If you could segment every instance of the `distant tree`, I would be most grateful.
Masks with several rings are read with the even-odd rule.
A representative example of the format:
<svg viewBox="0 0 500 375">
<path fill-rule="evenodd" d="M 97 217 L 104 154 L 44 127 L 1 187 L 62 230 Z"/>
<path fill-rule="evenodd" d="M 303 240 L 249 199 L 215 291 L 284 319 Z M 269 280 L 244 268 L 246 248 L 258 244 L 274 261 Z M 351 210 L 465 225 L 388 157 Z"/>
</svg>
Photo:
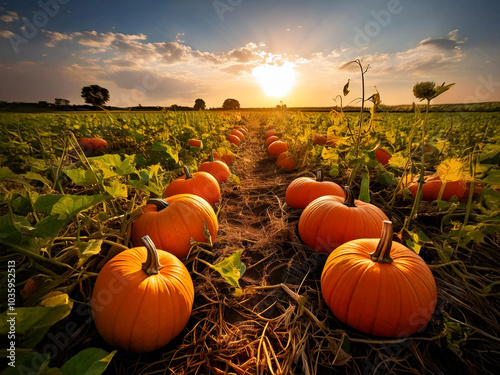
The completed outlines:
<svg viewBox="0 0 500 375">
<path fill-rule="evenodd" d="M 54 102 L 56 106 L 66 106 L 70 105 L 70 101 L 66 99 L 59 98 L 55 98 L 55 100 Z"/>
<path fill-rule="evenodd" d="M 194 110 L 205 110 L 206 106 L 206 104 L 204 100 L 202 99 L 196 99 L 195 102 L 194 106 Z"/>
<path fill-rule="evenodd" d="M 81 96 L 84 98 L 86 103 L 96 106 L 101 106 L 105 104 L 110 98 L 109 91 L 105 88 L 101 87 L 98 85 L 89 85 L 91 86 L 86 86 L 82 88 Z"/>
<path fill-rule="evenodd" d="M 221 107 L 225 110 L 240 109 L 240 104 L 238 100 L 234 99 L 226 99 Z"/>
</svg>

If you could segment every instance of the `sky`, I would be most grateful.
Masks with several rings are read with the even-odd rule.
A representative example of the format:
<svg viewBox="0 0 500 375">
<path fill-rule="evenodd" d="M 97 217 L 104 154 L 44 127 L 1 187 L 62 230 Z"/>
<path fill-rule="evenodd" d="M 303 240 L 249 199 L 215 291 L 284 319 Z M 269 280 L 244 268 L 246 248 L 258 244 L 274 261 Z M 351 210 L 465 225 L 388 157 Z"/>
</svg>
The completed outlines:
<svg viewBox="0 0 500 375">
<path fill-rule="evenodd" d="M 0 2 L 0 101 L 53 102 L 55 98 L 69 99 L 72 104 L 83 104 L 81 88 L 95 83 L 110 91 L 109 105 L 118 106 L 148 105 L 169 106 L 173 104 L 192 106 L 197 98 L 202 98 L 208 107 L 220 107 L 226 98 L 236 98 L 243 107 L 273 107 L 282 101 L 289 106 L 335 106 L 345 84 L 349 79 L 351 92 L 343 100 L 343 104 L 358 104 L 361 93 L 360 66 L 348 62 L 359 59 L 365 71 L 365 85 L 368 96 L 378 89 L 383 103 L 388 105 L 407 104 L 417 101 L 411 90 L 416 82 L 456 83 L 434 103 L 468 103 L 500 100 L 500 1 L 496 0 L 263 0 L 10 0 Z M 262 66 L 285 67 L 296 76 L 285 77 L 290 91 L 269 96 L 265 81 L 272 86 L 276 70 L 259 80 L 255 69 Z"/>
</svg>

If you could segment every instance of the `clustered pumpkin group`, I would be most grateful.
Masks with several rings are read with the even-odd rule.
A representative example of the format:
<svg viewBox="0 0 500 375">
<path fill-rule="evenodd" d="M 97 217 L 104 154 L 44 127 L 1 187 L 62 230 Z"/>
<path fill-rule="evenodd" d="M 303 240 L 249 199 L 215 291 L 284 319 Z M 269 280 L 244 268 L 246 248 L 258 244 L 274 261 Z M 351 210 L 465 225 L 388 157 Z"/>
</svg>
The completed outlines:
<svg viewBox="0 0 500 375">
<path fill-rule="evenodd" d="M 271 129 L 265 132 L 266 145 L 268 152 L 272 157 L 277 158 L 277 166 L 286 171 L 291 171 L 295 169 L 297 164 L 295 159 L 292 154 L 288 149 L 288 144 L 279 138 L 278 133 L 276 129 Z"/>
<path fill-rule="evenodd" d="M 184 166 L 184 174 L 170 183 L 164 193 L 165 199 L 148 199 L 141 216 L 134 221 L 132 228 L 132 242 L 135 247 L 124 251 L 114 257 L 102 268 L 94 287 L 91 303 L 91 308 L 97 330 L 105 341 L 111 345 L 128 351 L 142 353 L 157 349 L 167 344 L 183 330 L 191 314 L 194 298 L 194 288 L 191 276 L 181 260 L 186 258 L 193 245 L 192 241 L 201 242 L 216 241 L 218 227 L 218 221 L 212 205 L 220 200 L 220 184 L 228 181 L 230 174 L 229 166 L 234 160 L 234 153 L 227 153 L 221 156 L 212 150 L 207 161 L 203 162 L 195 173 L 191 173 L 188 167 Z M 242 125 L 234 128 L 227 139 L 237 147 L 248 131 Z M 192 139 L 188 141 L 189 147 L 203 148 L 202 140 Z"/>
<path fill-rule="evenodd" d="M 437 290 L 434 278 L 428 266 L 419 256 L 405 246 L 393 241 L 392 223 L 380 209 L 374 205 L 354 199 L 352 190 L 348 187 L 342 188 L 333 182 L 323 180 L 322 171 L 318 169 L 316 179 L 301 177 L 291 182 L 286 191 L 286 203 L 291 207 L 303 210 L 299 219 L 298 230 L 302 241 L 316 251 L 329 253 L 321 278 L 321 290 L 325 301 L 337 318 L 342 322 L 362 332 L 385 337 L 404 337 L 419 331 L 427 325 L 433 314 L 437 300 Z"/>
</svg>

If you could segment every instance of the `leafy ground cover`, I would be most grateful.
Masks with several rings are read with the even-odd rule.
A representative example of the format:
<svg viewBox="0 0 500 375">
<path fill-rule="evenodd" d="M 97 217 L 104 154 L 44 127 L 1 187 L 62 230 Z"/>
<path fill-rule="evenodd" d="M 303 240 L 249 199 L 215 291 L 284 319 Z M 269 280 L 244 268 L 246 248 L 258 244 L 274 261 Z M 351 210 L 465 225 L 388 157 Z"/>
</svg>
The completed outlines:
<svg viewBox="0 0 500 375">
<path fill-rule="evenodd" d="M 112 113 L 85 115 L 0 115 L 1 148 L 0 187 L 0 242 L 2 246 L 2 270 L 7 271 L 8 261 L 16 261 L 17 363 L 28 373 L 82 373 L 93 365 L 99 373 L 245 374 L 410 373 L 497 373 L 500 367 L 498 314 L 500 203 L 499 113 L 431 113 L 423 125 L 424 115 L 417 110 L 413 114 L 371 113 L 360 124 L 358 115 L 335 112 L 328 114 L 285 112 L 247 114 L 245 120 L 250 133 L 238 149 L 225 140 L 236 121 L 234 114 L 161 112 L 156 114 Z M 222 186 L 222 198 L 215 206 L 221 228 L 214 245 L 196 244 L 185 262 L 195 284 L 195 301 L 192 316 L 186 328 L 174 341 L 152 353 L 137 355 L 115 350 L 101 339 L 91 320 L 89 301 L 97 274 L 109 258 L 130 246 L 130 228 L 148 197 L 161 197 L 166 186 L 187 164 L 194 171 L 211 150 L 237 154 L 230 181 Z M 296 228 L 301 211 L 285 205 L 286 186 L 298 176 L 312 176 L 318 166 L 336 183 L 351 185 L 357 196 L 380 207 L 393 222 L 398 239 L 420 254 L 431 267 L 438 284 L 438 307 L 427 329 L 409 338 L 384 339 L 362 334 L 338 322 L 321 298 L 319 281 L 326 256 L 313 251 L 301 242 Z M 416 206 L 406 182 L 421 171 L 423 153 L 425 176 L 438 172 L 443 180 L 465 179 L 471 185 L 466 199 L 422 201 Z M 288 174 L 280 170 L 264 148 L 264 131 L 276 127 L 297 161 L 298 169 Z M 78 138 L 99 135 L 109 143 L 105 154 L 87 155 L 78 147 Z M 381 146 L 393 155 L 385 167 L 375 160 L 375 149 Z M 8 297 L 2 298 L 2 334 L 7 334 Z M 315 133 L 327 135 L 328 145 L 312 145 Z M 188 139 L 202 139 L 203 149 L 189 147 Z M 421 142 L 421 129 L 425 125 L 425 144 Z M 8 277 L 4 271 L 1 282 L 6 285 Z"/>
</svg>

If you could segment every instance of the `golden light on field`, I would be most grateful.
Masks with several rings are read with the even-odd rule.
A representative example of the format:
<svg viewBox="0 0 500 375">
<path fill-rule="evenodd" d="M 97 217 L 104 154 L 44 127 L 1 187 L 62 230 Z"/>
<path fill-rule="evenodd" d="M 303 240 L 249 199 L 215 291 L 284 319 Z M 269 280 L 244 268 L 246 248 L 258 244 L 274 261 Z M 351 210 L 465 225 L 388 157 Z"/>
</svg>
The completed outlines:
<svg viewBox="0 0 500 375">
<path fill-rule="evenodd" d="M 256 78 L 266 95 L 273 97 L 281 97 L 287 94 L 295 84 L 296 74 L 293 63 L 285 62 L 281 66 L 275 65 L 260 65 L 252 70 L 252 75 Z"/>
</svg>

